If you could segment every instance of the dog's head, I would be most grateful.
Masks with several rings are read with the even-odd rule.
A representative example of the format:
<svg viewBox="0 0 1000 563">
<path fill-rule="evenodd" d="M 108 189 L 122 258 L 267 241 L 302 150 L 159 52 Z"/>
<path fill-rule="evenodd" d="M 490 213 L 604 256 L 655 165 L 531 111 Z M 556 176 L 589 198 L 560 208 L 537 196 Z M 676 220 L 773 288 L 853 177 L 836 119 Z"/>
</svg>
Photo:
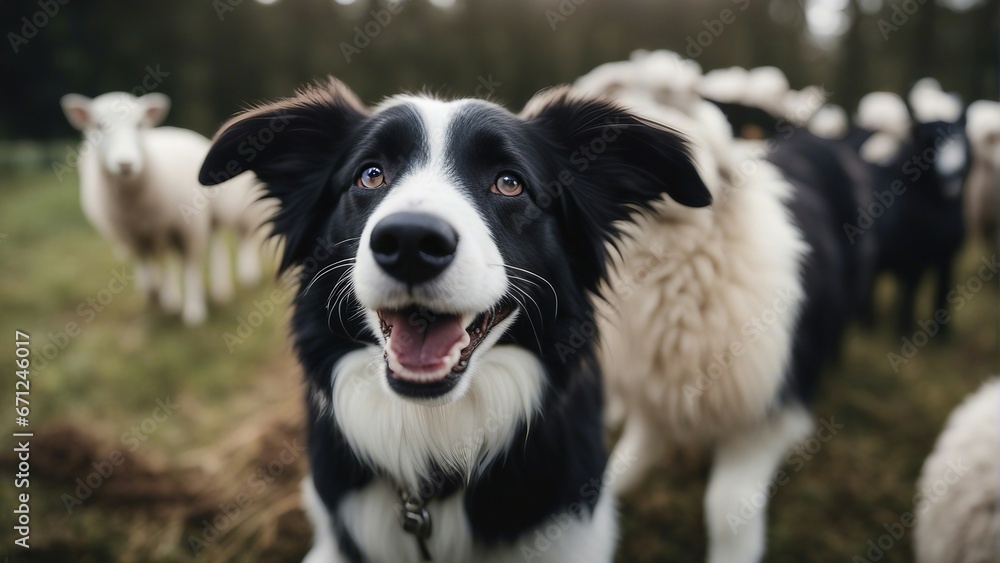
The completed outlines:
<svg viewBox="0 0 1000 563">
<path fill-rule="evenodd" d="M 294 322 L 299 355 L 308 371 L 329 379 L 331 363 L 342 352 L 370 343 L 384 348 L 384 386 L 389 392 L 413 399 L 446 402 L 460 396 L 475 375 L 477 361 L 500 341 L 517 344 L 544 357 L 561 341 L 571 347 L 572 333 L 592 334 L 588 291 L 595 291 L 605 273 L 607 243 L 617 236 L 616 223 L 665 194 L 687 206 L 705 206 L 711 201 L 678 133 L 646 121 L 609 102 L 576 97 L 564 88 L 537 95 L 519 116 L 480 100 L 443 101 L 421 96 L 396 96 L 369 110 L 341 83 L 332 79 L 286 99 L 248 111 L 226 124 L 218 135 L 201 171 L 201 183 L 216 184 L 246 170 L 253 170 L 281 205 L 273 226 L 285 243 L 282 268 L 303 266 Z"/>
</svg>

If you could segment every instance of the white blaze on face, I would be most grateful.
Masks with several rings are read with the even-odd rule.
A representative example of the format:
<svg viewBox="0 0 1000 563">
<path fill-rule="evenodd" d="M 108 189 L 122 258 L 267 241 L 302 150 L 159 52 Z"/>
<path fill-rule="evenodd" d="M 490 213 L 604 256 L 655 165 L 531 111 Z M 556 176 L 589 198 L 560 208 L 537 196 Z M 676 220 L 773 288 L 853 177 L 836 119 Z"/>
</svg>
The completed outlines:
<svg viewBox="0 0 1000 563">
<path fill-rule="evenodd" d="M 368 219 L 360 238 L 360 245 L 352 277 L 354 288 L 373 333 L 382 337 L 387 362 L 394 378 L 413 383 L 433 383 L 442 381 L 456 370 L 464 370 L 492 346 L 513 320 L 514 316 L 493 318 L 494 308 L 507 292 L 507 278 L 503 259 L 487 224 L 454 174 L 446 153 L 448 126 L 464 102 L 444 102 L 420 98 L 393 99 L 387 104 L 406 103 L 414 106 L 422 120 L 425 135 L 426 161 L 417 163 L 401 176 L 394 176 L 391 170 L 385 171 L 392 180 L 384 189 L 389 191 Z M 409 286 L 388 273 L 377 262 L 371 247 L 372 233 L 381 221 L 397 213 L 424 214 L 442 220 L 456 233 L 457 245 L 451 262 L 433 278 Z M 462 377 L 456 396 L 468 385 L 468 378 Z"/>
<path fill-rule="evenodd" d="M 935 170 L 944 184 L 944 195 L 948 197 L 957 197 L 960 193 L 962 181 L 962 173 L 966 166 L 968 158 L 966 146 L 962 138 L 958 136 L 950 136 L 940 145 L 935 163 Z"/>
<path fill-rule="evenodd" d="M 471 316 L 485 311 L 503 297 L 508 288 L 503 259 L 494 241 L 487 224 L 451 173 L 445 150 L 448 124 L 463 102 L 447 102 L 418 98 L 403 98 L 400 102 L 414 105 L 423 119 L 429 155 L 426 161 L 386 187 L 390 192 L 370 217 L 362 234 L 353 278 L 355 290 L 362 304 L 368 309 L 400 309 L 413 305 L 421 306 L 436 312 Z M 426 213 L 442 219 L 457 232 L 458 245 L 455 256 L 450 265 L 438 277 L 411 288 L 385 273 L 376 262 L 370 247 L 371 233 L 376 224 L 385 217 L 398 212 Z"/>
</svg>

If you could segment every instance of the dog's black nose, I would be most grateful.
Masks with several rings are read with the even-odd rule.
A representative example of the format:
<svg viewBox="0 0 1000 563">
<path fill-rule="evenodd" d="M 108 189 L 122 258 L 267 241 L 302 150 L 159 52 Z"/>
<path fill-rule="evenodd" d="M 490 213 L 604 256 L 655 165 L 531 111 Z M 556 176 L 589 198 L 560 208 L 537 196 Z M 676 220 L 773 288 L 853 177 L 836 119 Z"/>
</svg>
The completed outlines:
<svg viewBox="0 0 1000 563">
<path fill-rule="evenodd" d="M 432 279 L 444 271 L 454 258 L 457 248 L 458 236 L 454 229 L 444 220 L 429 214 L 409 212 L 400 212 L 385 217 L 376 224 L 371 234 L 370 246 L 376 261 L 387 274 L 409 285 L 413 285 Z"/>
</svg>

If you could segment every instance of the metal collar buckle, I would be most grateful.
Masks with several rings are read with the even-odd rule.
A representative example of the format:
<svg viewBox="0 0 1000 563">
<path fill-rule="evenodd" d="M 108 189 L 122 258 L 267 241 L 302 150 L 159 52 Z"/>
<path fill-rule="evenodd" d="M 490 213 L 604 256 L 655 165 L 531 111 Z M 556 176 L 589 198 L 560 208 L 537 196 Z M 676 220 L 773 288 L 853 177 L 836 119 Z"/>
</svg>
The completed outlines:
<svg viewBox="0 0 1000 563">
<path fill-rule="evenodd" d="M 412 495 L 406 491 L 399 489 L 400 504 L 396 507 L 402 529 L 416 538 L 423 561 L 433 561 L 426 542 L 432 532 L 432 522 L 430 514 L 426 508 L 426 501 L 417 495 Z"/>
</svg>

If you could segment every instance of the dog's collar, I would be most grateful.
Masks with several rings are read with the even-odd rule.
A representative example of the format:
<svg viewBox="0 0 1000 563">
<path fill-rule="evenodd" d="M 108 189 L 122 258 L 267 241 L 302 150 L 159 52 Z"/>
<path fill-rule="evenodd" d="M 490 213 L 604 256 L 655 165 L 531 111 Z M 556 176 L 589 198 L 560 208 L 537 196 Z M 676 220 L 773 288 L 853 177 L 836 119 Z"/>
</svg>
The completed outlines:
<svg viewBox="0 0 1000 563">
<path fill-rule="evenodd" d="M 429 499 L 424 499 L 407 491 L 400 487 L 398 491 L 400 502 L 397 506 L 397 511 L 401 526 L 405 532 L 413 535 L 416 539 L 423 561 L 432 561 L 432 557 L 426 542 L 430 537 L 433 529 L 431 516 L 425 505 Z"/>
</svg>

